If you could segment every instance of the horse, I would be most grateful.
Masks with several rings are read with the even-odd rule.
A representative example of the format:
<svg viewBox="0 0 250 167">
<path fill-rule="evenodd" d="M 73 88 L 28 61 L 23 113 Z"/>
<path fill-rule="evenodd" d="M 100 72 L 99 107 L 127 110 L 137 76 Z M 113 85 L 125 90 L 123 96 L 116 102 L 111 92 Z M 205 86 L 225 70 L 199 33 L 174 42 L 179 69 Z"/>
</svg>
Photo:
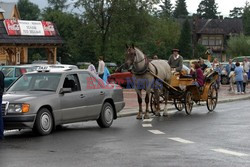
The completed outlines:
<svg viewBox="0 0 250 167">
<path fill-rule="evenodd" d="M 170 65 L 166 62 L 168 61 L 157 59 L 156 61 L 155 59 L 149 62 L 148 58 L 147 57 L 143 52 L 133 45 L 129 47 L 130 46 L 126 45 L 127 50 L 125 60 L 125 67 L 126 67 L 131 70 L 132 74 L 133 86 L 137 94 L 137 98 L 139 106 L 139 111 L 136 118 L 138 119 L 142 119 L 142 90 L 146 91 L 145 101 L 146 105 L 146 109 L 144 117 L 144 119 L 149 119 L 149 96 L 151 92 L 152 88 L 153 89 L 155 97 L 156 107 L 155 105 L 156 109 L 155 115 L 160 117 L 160 106 L 159 101 L 160 91 L 163 91 L 165 104 L 163 116 L 168 116 L 167 107 L 168 93 L 167 89 L 165 89 L 161 82 L 162 80 L 168 83 L 170 83 L 171 75 L 172 75 Z"/>
</svg>

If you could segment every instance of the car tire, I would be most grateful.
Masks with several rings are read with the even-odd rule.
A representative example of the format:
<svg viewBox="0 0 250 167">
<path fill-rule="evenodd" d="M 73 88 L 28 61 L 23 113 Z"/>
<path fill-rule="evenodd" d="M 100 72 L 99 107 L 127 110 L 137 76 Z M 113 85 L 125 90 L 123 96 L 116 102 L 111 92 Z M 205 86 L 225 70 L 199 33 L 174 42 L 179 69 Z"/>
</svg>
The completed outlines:
<svg viewBox="0 0 250 167">
<path fill-rule="evenodd" d="M 33 130 L 39 134 L 40 135 L 46 135 L 50 134 L 53 129 L 53 118 L 51 112 L 46 108 L 41 108 L 38 112 L 36 118 Z"/>
<path fill-rule="evenodd" d="M 99 118 L 98 117 L 97 122 L 99 126 L 99 127 L 104 128 L 108 128 L 112 125 L 114 118 L 114 110 L 111 104 L 107 102 L 102 106 L 102 108 Z"/>
</svg>

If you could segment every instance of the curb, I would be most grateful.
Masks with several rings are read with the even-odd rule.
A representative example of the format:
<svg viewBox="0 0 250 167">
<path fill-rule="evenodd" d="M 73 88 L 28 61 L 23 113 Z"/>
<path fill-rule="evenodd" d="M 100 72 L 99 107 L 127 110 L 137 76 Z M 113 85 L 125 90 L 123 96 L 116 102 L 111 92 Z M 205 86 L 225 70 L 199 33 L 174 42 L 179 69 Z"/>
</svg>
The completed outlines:
<svg viewBox="0 0 250 167">
<path fill-rule="evenodd" d="M 127 108 L 129 109 L 125 109 L 123 112 L 119 112 L 117 115 L 118 118 L 132 116 L 136 115 L 138 112 L 137 108 Z M 217 104 L 222 103 L 226 103 L 235 101 L 246 100 L 250 99 L 250 95 L 247 96 L 239 98 L 233 98 L 218 100 Z M 196 105 L 193 107 L 199 107 L 204 106 L 205 102 L 204 102 L 200 105 Z M 176 107 L 171 107 L 167 109 L 170 111 L 177 110 L 174 108 Z"/>
</svg>

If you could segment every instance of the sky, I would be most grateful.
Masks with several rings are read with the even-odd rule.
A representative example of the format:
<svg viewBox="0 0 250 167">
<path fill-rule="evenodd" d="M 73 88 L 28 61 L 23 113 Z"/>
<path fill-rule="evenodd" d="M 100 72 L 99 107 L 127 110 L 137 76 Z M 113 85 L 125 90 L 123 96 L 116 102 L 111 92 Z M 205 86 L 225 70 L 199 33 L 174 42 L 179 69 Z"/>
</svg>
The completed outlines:
<svg viewBox="0 0 250 167">
<path fill-rule="evenodd" d="M 235 7 L 244 7 L 247 0 L 215 0 L 215 1 L 218 5 L 218 10 L 216 11 L 221 12 L 221 13 L 223 16 L 227 16 L 229 15 L 229 11 L 233 9 Z M 195 13 L 201 0 L 186 0 L 187 8 L 187 9 L 190 14 Z M 38 5 L 41 9 L 47 6 L 47 0 L 29 0 L 32 2 Z M 11 2 L 16 2 L 19 0 L 2 0 L 0 1 Z M 172 3 L 174 7 L 175 5 L 176 0 L 171 0 L 171 4 Z"/>
</svg>

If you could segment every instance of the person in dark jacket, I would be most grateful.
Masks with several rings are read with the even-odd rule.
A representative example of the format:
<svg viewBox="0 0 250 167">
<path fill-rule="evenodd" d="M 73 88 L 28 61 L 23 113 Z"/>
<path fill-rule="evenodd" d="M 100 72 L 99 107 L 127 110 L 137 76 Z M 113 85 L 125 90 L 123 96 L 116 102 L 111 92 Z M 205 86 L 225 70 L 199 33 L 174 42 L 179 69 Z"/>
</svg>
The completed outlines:
<svg viewBox="0 0 250 167">
<path fill-rule="evenodd" d="M 168 60 L 168 62 L 172 70 L 177 72 L 181 72 L 181 71 L 183 67 L 183 57 L 178 53 L 180 52 L 179 49 L 173 49 L 172 52 L 174 54 L 170 55 L 170 56 Z"/>
<path fill-rule="evenodd" d="M 202 87 L 204 84 L 204 78 L 203 71 L 202 71 L 200 66 L 199 63 L 196 62 L 194 65 L 194 72 L 192 69 L 190 73 L 194 78 L 195 80 L 194 85 L 196 85 L 198 87 Z"/>
<path fill-rule="evenodd" d="M 5 77 L 2 71 L 0 71 L 0 140 L 3 139 L 4 135 L 3 133 L 4 131 L 3 123 L 2 110 L 2 98 L 4 91 L 4 79 Z"/>
</svg>

